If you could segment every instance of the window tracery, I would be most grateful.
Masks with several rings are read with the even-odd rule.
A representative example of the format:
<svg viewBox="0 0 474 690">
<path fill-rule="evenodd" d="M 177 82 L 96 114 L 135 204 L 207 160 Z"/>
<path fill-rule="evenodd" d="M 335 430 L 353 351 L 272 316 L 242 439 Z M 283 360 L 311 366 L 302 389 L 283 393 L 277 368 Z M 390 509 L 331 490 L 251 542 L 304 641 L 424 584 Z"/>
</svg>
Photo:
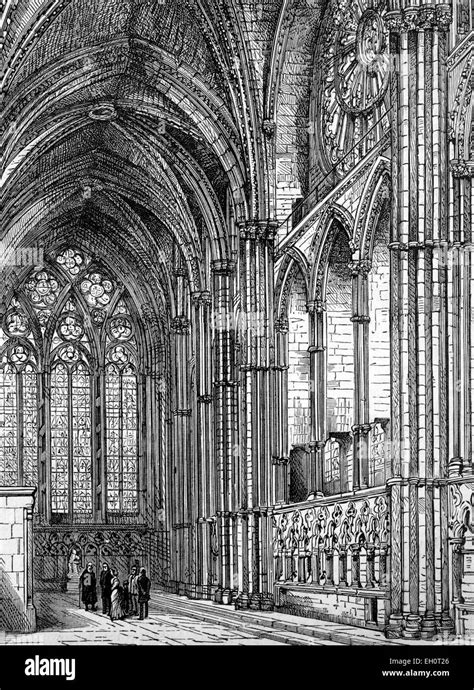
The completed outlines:
<svg viewBox="0 0 474 690">
<path fill-rule="evenodd" d="M 357 164 L 389 129 L 388 102 L 387 90 L 390 70 L 389 33 L 385 24 L 386 0 L 356 0 L 350 3 L 343 0 L 333 0 L 328 9 L 321 33 L 322 39 L 317 60 L 317 81 L 319 92 L 316 111 L 318 138 L 322 143 L 320 151 L 323 167 L 328 171 L 334 168 L 342 176 Z"/>
<path fill-rule="evenodd" d="M 10 300 L 0 326 L 0 484 L 38 484 L 38 469 L 40 428 L 47 423 L 46 454 L 50 469 L 50 508 L 53 522 L 90 522 L 94 515 L 94 487 L 100 472 L 93 469 L 97 460 L 94 437 L 103 420 L 105 429 L 105 483 L 104 500 L 107 512 L 136 514 L 138 510 L 139 357 L 136 324 L 128 305 L 128 296 L 106 270 L 80 250 L 68 247 L 49 257 L 41 269 L 32 271 Z M 105 373 L 105 386 L 99 383 L 102 366 Z"/>
</svg>

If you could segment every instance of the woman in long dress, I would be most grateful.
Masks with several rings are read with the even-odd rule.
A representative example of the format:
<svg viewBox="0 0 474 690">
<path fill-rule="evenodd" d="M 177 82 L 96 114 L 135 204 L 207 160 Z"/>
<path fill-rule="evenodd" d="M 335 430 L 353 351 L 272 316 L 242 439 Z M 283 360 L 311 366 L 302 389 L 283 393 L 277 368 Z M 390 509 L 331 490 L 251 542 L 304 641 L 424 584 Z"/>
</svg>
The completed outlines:
<svg viewBox="0 0 474 690">
<path fill-rule="evenodd" d="M 112 569 L 111 596 L 111 602 L 110 617 L 112 621 L 116 620 L 120 620 L 124 618 L 124 613 L 122 601 L 122 588 L 118 577 L 118 573 L 116 569 Z"/>
</svg>

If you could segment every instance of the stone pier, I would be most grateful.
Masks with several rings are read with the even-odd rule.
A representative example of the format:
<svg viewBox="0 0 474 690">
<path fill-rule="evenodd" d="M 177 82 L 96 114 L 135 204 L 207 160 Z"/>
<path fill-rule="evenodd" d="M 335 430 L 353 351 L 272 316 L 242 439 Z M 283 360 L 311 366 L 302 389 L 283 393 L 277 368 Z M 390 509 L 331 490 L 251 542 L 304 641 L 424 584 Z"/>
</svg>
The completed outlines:
<svg viewBox="0 0 474 690">
<path fill-rule="evenodd" d="M 33 601 L 33 550 L 32 527 L 33 509 L 36 489 L 28 487 L 0 487 L 0 629 L 22 632 L 30 632 L 35 630 L 36 624 L 36 613 Z"/>
</svg>

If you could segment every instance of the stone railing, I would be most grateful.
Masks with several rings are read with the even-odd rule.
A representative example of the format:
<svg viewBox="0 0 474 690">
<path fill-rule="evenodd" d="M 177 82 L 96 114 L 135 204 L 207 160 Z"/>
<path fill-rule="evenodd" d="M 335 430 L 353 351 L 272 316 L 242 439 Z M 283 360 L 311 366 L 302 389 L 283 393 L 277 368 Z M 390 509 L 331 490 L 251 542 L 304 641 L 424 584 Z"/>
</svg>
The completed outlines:
<svg viewBox="0 0 474 690">
<path fill-rule="evenodd" d="M 275 579 L 277 583 L 302 583 L 338 587 L 384 589 L 387 584 L 387 568 L 389 537 L 389 513 L 387 496 L 383 488 L 365 490 L 355 495 L 315 499 L 298 505 L 276 508 L 274 515 L 274 539 Z"/>
</svg>

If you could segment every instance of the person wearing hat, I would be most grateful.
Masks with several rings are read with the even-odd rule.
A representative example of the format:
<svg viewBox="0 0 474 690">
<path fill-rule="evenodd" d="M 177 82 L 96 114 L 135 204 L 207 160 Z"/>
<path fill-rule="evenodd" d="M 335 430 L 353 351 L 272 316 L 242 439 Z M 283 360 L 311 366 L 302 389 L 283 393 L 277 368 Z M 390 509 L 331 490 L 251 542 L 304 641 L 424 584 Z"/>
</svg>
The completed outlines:
<svg viewBox="0 0 474 690">
<path fill-rule="evenodd" d="M 140 608 L 139 620 L 143 620 L 143 619 L 148 617 L 148 603 L 150 598 L 151 580 L 146 576 L 146 572 L 145 568 L 141 568 L 140 573 L 137 579 L 138 598 L 139 610 Z"/>
</svg>

